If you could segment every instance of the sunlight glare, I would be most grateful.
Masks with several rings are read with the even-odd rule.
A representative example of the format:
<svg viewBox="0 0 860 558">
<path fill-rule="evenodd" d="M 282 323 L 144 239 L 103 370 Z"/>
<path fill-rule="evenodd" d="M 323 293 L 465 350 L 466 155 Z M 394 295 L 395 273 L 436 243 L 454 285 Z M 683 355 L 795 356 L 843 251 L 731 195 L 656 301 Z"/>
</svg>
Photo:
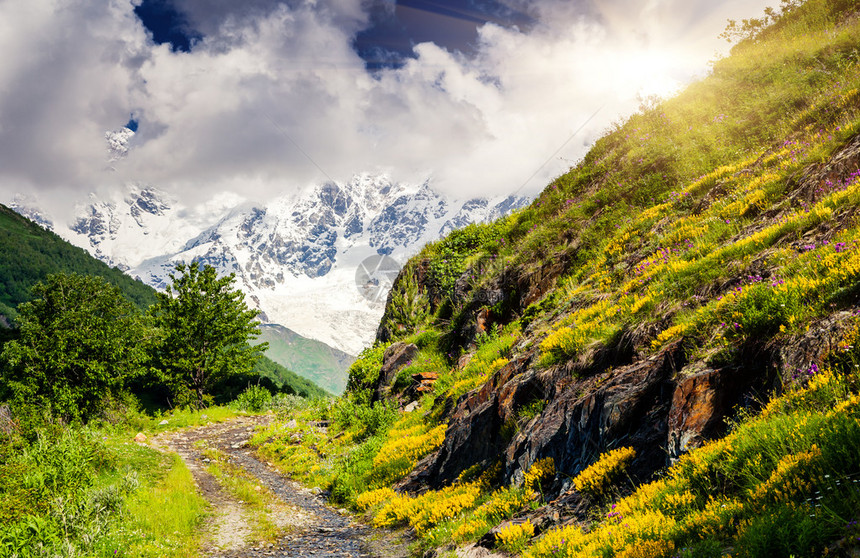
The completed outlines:
<svg viewBox="0 0 860 558">
<path fill-rule="evenodd" d="M 684 75 L 684 65 L 680 56 L 673 52 L 665 50 L 638 49 L 640 50 L 629 50 L 621 55 L 620 75 L 624 76 L 627 87 L 633 87 L 632 94 L 643 98 L 655 95 L 664 99 L 670 97 L 681 89 L 683 83 L 674 76 Z"/>
</svg>

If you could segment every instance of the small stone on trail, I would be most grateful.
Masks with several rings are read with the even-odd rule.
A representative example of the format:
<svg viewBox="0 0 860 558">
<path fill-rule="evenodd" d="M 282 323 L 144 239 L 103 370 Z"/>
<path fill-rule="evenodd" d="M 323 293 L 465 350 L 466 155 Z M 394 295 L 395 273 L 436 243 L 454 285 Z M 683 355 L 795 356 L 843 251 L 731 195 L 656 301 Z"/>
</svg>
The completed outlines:
<svg viewBox="0 0 860 558">
<path fill-rule="evenodd" d="M 148 440 L 147 439 L 146 435 L 141 432 L 139 432 L 134 438 L 133 440 L 138 443 L 144 443 Z"/>
<path fill-rule="evenodd" d="M 163 419 L 163 420 L 159 422 L 159 426 L 163 426 L 168 424 L 170 422 L 166 419 Z"/>
</svg>

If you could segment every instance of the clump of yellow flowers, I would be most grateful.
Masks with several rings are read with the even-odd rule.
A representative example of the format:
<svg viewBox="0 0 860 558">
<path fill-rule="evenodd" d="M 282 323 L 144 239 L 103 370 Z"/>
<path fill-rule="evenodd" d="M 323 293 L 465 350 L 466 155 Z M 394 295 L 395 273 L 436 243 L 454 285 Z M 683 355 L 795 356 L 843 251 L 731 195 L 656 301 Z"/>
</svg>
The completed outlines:
<svg viewBox="0 0 860 558">
<path fill-rule="evenodd" d="M 603 496 L 606 490 L 611 486 L 613 482 L 626 468 L 636 455 L 636 451 L 628 447 L 623 447 L 602 454 L 599 460 L 584 470 L 572 480 L 576 490 L 596 496 Z"/>
</svg>

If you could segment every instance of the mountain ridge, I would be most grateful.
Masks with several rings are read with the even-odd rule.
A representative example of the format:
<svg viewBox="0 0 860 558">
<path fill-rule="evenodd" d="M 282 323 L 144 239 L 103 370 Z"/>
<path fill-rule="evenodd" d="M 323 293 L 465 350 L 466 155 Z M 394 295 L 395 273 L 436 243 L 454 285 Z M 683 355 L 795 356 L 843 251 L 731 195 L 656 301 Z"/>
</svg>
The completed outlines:
<svg viewBox="0 0 860 558">
<path fill-rule="evenodd" d="M 524 205 L 525 197 L 503 196 L 456 201 L 436 192 L 428 182 L 412 185 L 391 182 L 385 175 L 358 174 L 345 183 L 326 182 L 260 204 L 226 195 L 209 201 L 208 207 L 187 208 L 169 194 L 151 186 L 131 185 L 119 199 L 101 200 L 91 197 L 68 228 L 41 214 L 37 203 L 21 200 L 15 210 L 40 217 L 76 244 L 157 289 L 164 289 L 176 264 L 193 260 L 214 266 L 222 274 L 235 273 L 239 287 L 261 311 L 263 321 L 284 326 L 308 338 L 319 340 L 353 355 L 371 340 L 382 309 L 382 302 L 365 299 L 355 283 L 355 272 L 365 258 L 382 254 L 401 261 L 425 244 L 463 224 L 491 219 Z M 134 134 L 124 134 L 126 142 Z"/>
</svg>

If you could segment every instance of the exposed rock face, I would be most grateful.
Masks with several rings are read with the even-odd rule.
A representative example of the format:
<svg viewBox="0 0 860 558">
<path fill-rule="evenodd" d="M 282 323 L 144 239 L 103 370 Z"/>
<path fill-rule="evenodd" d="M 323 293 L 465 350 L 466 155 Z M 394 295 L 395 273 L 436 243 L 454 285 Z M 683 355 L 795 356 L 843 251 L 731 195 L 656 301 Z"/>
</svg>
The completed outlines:
<svg viewBox="0 0 860 558">
<path fill-rule="evenodd" d="M 558 472 L 565 476 L 572 476 L 591 464 L 600 452 L 618 445 L 633 445 L 638 451 L 635 468 L 647 476 L 666 463 L 664 448 L 667 439 L 668 419 L 674 386 L 671 380 L 681 364 L 681 352 L 675 344 L 653 357 L 615 370 L 608 374 L 573 380 L 562 367 L 541 371 L 530 368 L 531 358 L 514 360 L 500 370 L 481 388 L 461 399 L 452 414 L 443 446 L 422 464 L 402 487 L 416 490 L 424 483 L 436 487 L 449 483 L 464 470 L 477 463 L 489 463 L 502 456 L 507 477 L 517 483 L 532 462 L 545 457 L 552 457 Z M 548 399 L 548 404 L 541 414 L 528 422 L 510 440 L 511 430 L 517 423 L 519 410 L 537 399 Z"/>
<path fill-rule="evenodd" d="M 839 347 L 853 313 L 841 312 L 812 325 L 799 337 L 784 339 L 780 345 L 743 359 L 746 364 L 714 368 L 700 361 L 687 364 L 679 341 L 666 346 L 658 353 L 644 358 L 628 353 L 629 362 L 610 364 L 607 371 L 606 349 L 592 351 L 588 363 L 581 360 L 545 369 L 537 367 L 532 354 L 514 359 L 495 373 L 483 386 L 460 398 L 449 412 L 448 430 L 441 448 L 423 460 L 415 470 L 399 487 L 412 492 L 450 484 L 462 471 L 478 463 L 488 465 L 501 457 L 507 482 L 520 482 L 523 474 L 536 460 L 552 457 L 558 474 L 552 496 L 565 494 L 566 481 L 594 462 L 600 454 L 615 447 L 632 446 L 638 454 L 627 472 L 643 481 L 673 460 L 701 444 L 725 433 L 726 419 L 739 407 L 755 406 L 776 387 L 808 381 L 810 370 L 817 370 Z M 548 402 L 541 413 L 528 421 L 519 416 L 522 408 L 540 398 Z M 394 354 L 403 350 L 402 344 L 395 344 L 386 376 L 393 377 Z"/>
<path fill-rule="evenodd" d="M 633 446 L 638 452 L 633 468 L 645 477 L 665 464 L 665 455 L 662 450 L 666 438 L 668 414 L 672 391 L 671 379 L 681 365 L 682 353 L 677 345 L 671 345 L 652 357 L 582 381 L 574 382 L 558 390 L 541 415 L 530 422 L 515 437 L 505 453 L 507 474 L 515 479 L 536 460 L 552 456 L 558 472 L 568 476 L 573 476 L 592 463 L 600 453 L 617 446 Z"/>
<path fill-rule="evenodd" d="M 671 408 L 668 419 L 668 438 L 667 445 L 670 459 L 674 459 L 689 450 L 700 445 L 705 440 L 719 433 L 723 426 L 723 417 L 727 414 L 729 398 L 725 390 L 726 379 L 721 371 L 708 369 L 702 372 L 679 381 L 676 385 L 672 398 Z"/>
<path fill-rule="evenodd" d="M 419 350 L 417 346 L 413 344 L 407 344 L 402 343 L 395 343 L 388 347 L 384 353 L 382 365 L 372 398 L 372 402 L 378 401 L 384 398 L 388 393 L 395 378 L 399 370 L 411 363 L 417 354 Z"/>
</svg>

